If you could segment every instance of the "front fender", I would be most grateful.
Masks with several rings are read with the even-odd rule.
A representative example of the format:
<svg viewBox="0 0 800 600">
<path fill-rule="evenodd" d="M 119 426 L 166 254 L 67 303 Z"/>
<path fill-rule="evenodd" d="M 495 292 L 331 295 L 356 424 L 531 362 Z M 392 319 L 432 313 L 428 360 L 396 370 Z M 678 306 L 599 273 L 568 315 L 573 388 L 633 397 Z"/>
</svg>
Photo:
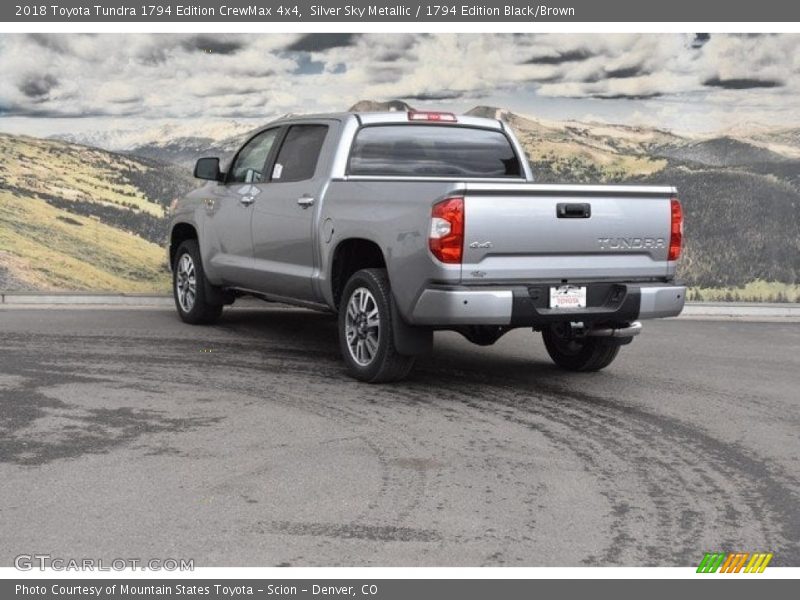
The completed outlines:
<svg viewBox="0 0 800 600">
<path fill-rule="evenodd" d="M 176 235 L 176 230 L 184 226 L 189 226 L 194 229 L 200 252 L 206 277 L 213 285 L 219 285 L 221 281 L 211 266 L 210 251 L 206 233 L 206 210 L 204 198 L 208 195 L 203 193 L 205 186 L 192 192 L 179 201 L 170 220 L 168 228 L 169 233 L 167 253 L 171 269 L 173 257 L 181 238 L 186 238 L 182 235 Z"/>
</svg>

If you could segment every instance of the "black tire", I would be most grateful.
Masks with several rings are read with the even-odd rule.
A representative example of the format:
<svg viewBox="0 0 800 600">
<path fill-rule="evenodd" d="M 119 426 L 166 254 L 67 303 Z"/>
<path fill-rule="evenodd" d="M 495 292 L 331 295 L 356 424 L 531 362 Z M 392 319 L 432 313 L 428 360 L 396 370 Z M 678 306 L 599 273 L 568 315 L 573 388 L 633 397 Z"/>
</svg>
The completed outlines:
<svg viewBox="0 0 800 600">
<path fill-rule="evenodd" d="M 359 380 L 371 383 L 381 383 L 397 381 L 406 377 L 414 365 L 415 357 L 398 354 L 395 346 L 392 322 L 392 298 L 389 280 L 385 269 L 370 268 L 361 270 L 352 275 L 345 287 L 340 301 L 338 321 L 340 349 L 349 374 Z M 366 303 L 363 309 L 348 312 L 352 301 L 359 305 L 362 298 L 366 298 Z M 377 315 L 377 325 L 369 325 L 375 321 L 370 315 Z"/>
<path fill-rule="evenodd" d="M 600 370 L 611 364 L 618 354 L 620 346 L 618 341 L 609 337 L 572 337 L 569 331 L 569 324 L 558 324 L 545 328 L 542 332 L 544 344 L 552 360 L 560 367 L 567 370 L 587 372 Z"/>
<path fill-rule="evenodd" d="M 173 295 L 177 311 L 180 317 L 184 322 L 192 324 L 211 324 L 219 318 L 223 309 L 223 304 L 211 303 L 207 297 L 207 283 L 203 269 L 197 240 L 187 240 L 180 244 L 175 254 L 173 266 Z M 194 297 L 190 303 L 187 296 L 182 294 L 189 290 L 191 286 L 184 276 L 182 267 L 184 259 L 190 261 L 193 267 L 194 281 Z"/>
</svg>

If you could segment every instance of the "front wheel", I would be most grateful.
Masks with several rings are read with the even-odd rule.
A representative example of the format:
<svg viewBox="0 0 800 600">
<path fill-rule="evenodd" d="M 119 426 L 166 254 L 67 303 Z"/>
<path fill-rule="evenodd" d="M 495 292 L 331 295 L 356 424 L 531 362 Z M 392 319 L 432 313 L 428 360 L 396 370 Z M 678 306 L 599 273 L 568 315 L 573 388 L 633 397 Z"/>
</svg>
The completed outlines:
<svg viewBox="0 0 800 600">
<path fill-rule="evenodd" d="M 616 357 L 619 351 L 620 345 L 618 341 L 609 337 L 576 336 L 569 323 L 560 323 L 546 328 L 542 331 L 544 344 L 551 358 L 559 367 L 573 371 L 598 371 L 610 365 Z"/>
<path fill-rule="evenodd" d="M 388 277 L 385 270 L 372 268 L 358 271 L 349 280 L 344 289 L 339 310 L 338 321 L 340 348 L 349 373 L 357 379 L 371 383 L 381 383 L 401 380 L 407 376 L 414 364 L 414 357 L 399 354 L 395 346 L 392 319 L 391 305 L 393 301 Z"/>
<path fill-rule="evenodd" d="M 192 324 L 211 324 L 221 316 L 223 305 L 211 302 L 206 293 L 207 287 L 198 244 L 196 240 L 186 240 L 176 250 L 173 268 L 173 292 L 176 308 L 181 319 L 185 322 Z"/>
</svg>

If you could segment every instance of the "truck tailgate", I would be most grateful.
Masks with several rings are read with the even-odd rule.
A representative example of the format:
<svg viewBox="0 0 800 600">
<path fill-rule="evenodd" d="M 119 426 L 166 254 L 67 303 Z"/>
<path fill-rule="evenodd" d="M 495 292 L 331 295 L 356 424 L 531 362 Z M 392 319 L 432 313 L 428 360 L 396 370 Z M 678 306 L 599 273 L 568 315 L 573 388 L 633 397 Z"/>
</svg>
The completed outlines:
<svg viewBox="0 0 800 600">
<path fill-rule="evenodd" d="M 667 261 L 670 238 L 671 212 L 670 199 L 676 195 L 674 188 L 642 186 L 600 186 L 477 183 L 464 185 L 465 226 L 462 278 L 463 282 L 592 280 L 611 279 L 619 281 L 666 277 L 674 273 L 674 264 Z"/>
</svg>

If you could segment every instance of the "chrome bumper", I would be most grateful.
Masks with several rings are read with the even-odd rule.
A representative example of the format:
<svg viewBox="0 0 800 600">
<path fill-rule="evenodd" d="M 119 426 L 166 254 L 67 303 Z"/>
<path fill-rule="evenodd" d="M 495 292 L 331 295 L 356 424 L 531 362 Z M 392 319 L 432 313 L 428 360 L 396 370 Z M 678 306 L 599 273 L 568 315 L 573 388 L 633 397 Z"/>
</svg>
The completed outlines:
<svg viewBox="0 0 800 600">
<path fill-rule="evenodd" d="M 474 324 L 497 325 L 506 325 L 510 323 L 513 304 L 513 294 L 511 290 L 495 290 L 491 291 L 477 290 L 448 290 L 428 289 L 422 293 L 413 311 L 413 323 L 421 325 L 465 325 Z"/>
<path fill-rule="evenodd" d="M 686 293 L 686 286 L 678 285 L 625 284 L 627 300 L 618 307 L 593 307 L 575 310 L 524 307 L 526 313 L 520 318 L 520 299 L 529 293 L 526 287 L 479 289 L 454 288 L 450 289 L 426 289 L 420 296 L 412 312 L 410 322 L 415 325 L 443 326 L 476 325 L 500 325 L 521 326 L 568 320 L 583 320 L 632 322 L 636 320 L 677 316 L 683 309 Z"/>
<path fill-rule="evenodd" d="M 684 306 L 686 295 L 686 287 L 681 285 L 674 285 L 670 286 L 639 286 L 640 300 L 639 319 L 647 319 L 669 317 L 673 317 L 679 315 Z"/>
</svg>

